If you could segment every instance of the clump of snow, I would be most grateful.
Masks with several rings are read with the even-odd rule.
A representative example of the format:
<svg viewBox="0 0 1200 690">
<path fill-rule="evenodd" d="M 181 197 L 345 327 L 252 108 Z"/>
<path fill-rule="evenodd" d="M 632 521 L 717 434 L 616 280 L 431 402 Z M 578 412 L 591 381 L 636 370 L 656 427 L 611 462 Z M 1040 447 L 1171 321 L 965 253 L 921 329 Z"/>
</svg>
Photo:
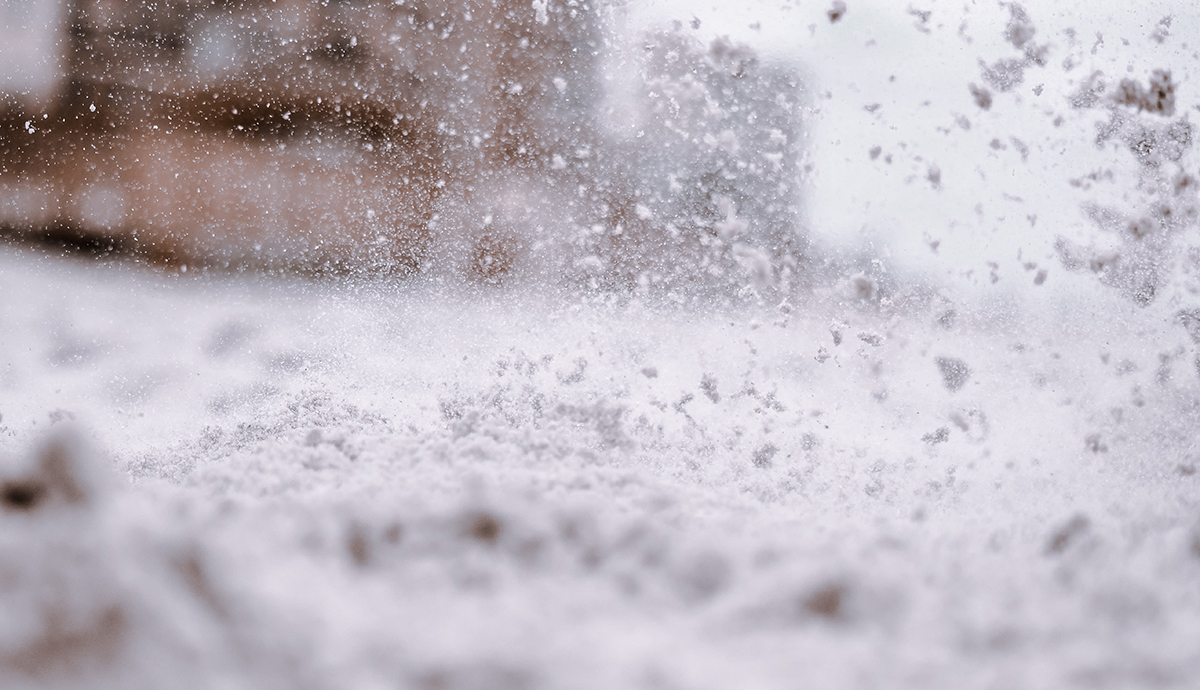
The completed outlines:
<svg viewBox="0 0 1200 690">
<path fill-rule="evenodd" d="M 952 357 L 940 356 L 934 359 L 943 381 L 947 389 L 953 391 L 960 390 L 967 382 L 970 376 L 970 369 L 964 360 Z"/>
</svg>

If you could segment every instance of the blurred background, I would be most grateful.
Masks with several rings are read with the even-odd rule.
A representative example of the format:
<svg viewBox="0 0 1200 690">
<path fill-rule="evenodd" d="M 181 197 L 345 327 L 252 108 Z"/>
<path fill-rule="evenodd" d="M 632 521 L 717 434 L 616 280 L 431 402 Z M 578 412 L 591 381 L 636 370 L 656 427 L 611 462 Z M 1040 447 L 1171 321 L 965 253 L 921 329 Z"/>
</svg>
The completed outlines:
<svg viewBox="0 0 1200 690">
<path fill-rule="evenodd" d="M 311 2 L 226 4 L 86 2 L 8 2 L 5 45 L 0 223 L 9 237 L 54 240 L 176 264 L 309 272 L 436 273 L 449 279 L 491 283 L 522 274 L 552 285 L 564 281 L 597 288 L 687 284 L 702 292 L 716 285 L 789 290 L 803 251 L 798 170 L 804 90 L 795 66 L 759 60 L 753 48 L 669 25 L 648 32 L 625 6 L 579 2 Z"/>
<path fill-rule="evenodd" d="M 1063 239 L 1087 245 L 1096 239 L 1093 204 L 1130 218 L 1143 216 L 1155 193 L 1137 181 L 1147 170 L 1116 137 L 1098 138 L 1097 129 L 1113 119 L 1112 93 L 1123 78 L 1145 83 L 1158 68 L 1183 85 L 1191 79 L 1195 14 L 1161 1 L 1133 6 L 1066 4 L 1028 10 L 1013 4 L 901 6 L 884 2 L 770 4 L 560 3 L 130 3 L 5 0 L 1 76 L 0 224 L 9 238 L 38 237 L 134 253 L 158 262 L 310 271 L 407 273 L 435 267 L 443 274 L 489 283 L 513 273 L 586 286 L 687 285 L 685 291 L 783 290 L 860 271 L 910 271 L 969 290 L 993 291 L 997 276 L 1017 295 L 1058 261 Z"/>
</svg>

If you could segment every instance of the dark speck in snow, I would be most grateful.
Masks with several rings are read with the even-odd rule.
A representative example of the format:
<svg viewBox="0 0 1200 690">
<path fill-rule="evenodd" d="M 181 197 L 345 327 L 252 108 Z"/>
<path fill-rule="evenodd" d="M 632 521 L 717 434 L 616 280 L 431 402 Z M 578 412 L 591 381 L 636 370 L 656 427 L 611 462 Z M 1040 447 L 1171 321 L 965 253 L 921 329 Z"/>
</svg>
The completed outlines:
<svg viewBox="0 0 1200 690">
<path fill-rule="evenodd" d="M 501 521 L 494 515 L 487 513 L 476 513 L 468 518 L 465 528 L 466 535 L 478 541 L 491 545 L 497 542 L 503 527 Z"/>
<path fill-rule="evenodd" d="M 843 18 L 847 11 L 847 5 L 841 0 L 835 0 L 833 3 L 831 8 L 827 11 L 827 15 L 831 23 L 836 23 Z"/>
<path fill-rule="evenodd" d="M 846 614 L 845 607 L 845 601 L 847 593 L 846 585 L 835 582 L 820 586 L 802 599 L 802 606 L 805 613 L 831 621 L 844 620 Z"/>
<path fill-rule="evenodd" d="M 1049 555 L 1061 554 L 1090 529 L 1090 521 L 1084 514 L 1077 514 L 1071 518 L 1051 535 L 1047 543 L 1045 551 Z"/>
<path fill-rule="evenodd" d="M 980 87 L 973 83 L 969 85 L 970 92 L 978 107 L 984 110 L 989 110 L 993 103 L 993 98 L 990 90 L 985 87 Z"/>
<path fill-rule="evenodd" d="M 4 484 L 0 489 L 0 501 L 6 509 L 17 511 L 30 511 L 37 507 L 46 493 L 45 485 L 35 481 L 12 481 Z"/>
</svg>

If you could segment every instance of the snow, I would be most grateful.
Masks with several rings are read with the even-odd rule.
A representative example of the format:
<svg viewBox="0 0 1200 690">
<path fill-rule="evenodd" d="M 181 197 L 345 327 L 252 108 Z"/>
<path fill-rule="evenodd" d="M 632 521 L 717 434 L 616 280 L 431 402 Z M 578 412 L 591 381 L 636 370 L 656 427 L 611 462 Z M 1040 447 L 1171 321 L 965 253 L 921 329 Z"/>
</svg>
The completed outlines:
<svg viewBox="0 0 1200 690">
<path fill-rule="evenodd" d="M 801 311 L 765 307 L 734 313 L 656 306 L 633 298 L 613 304 L 570 302 L 515 288 L 460 294 L 418 281 L 346 283 L 161 273 L 122 263 L 96 263 L 9 248 L 1 256 L 6 446 L 17 460 L 31 431 L 78 423 L 93 450 L 69 451 L 81 474 L 109 468 L 83 505 L 69 504 L 51 470 L 9 468 L 6 481 L 42 482 L 51 498 L 4 512 L 4 656 L 7 687 L 69 687 L 85 672 L 93 687 L 149 687 L 186 677 L 193 685 L 343 687 L 793 687 L 796 683 L 851 687 L 1059 687 L 1076 684 L 1187 686 L 1198 669 L 1200 511 L 1197 507 L 1194 373 L 1189 361 L 1160 360 L 1154 346 L 1187 338 L 1112 292 L 1042 314 L 1015 312 L 999 324 L 988 311 L 961 313 L 949 329 L 937 308 L 853 306 L 828 294 Z M 845 320 L 839 345 L 829 331 L 834 318 Z"/>
<path fill-rule="evenodd" d="M 508 260 L 504 247 L 474 257 L 462 232 L 474 216 L 449 204 L 438 266 L 403 276 L 357 271 L 305 274 L 168 263 L 13 242 L 0 245 L 0 686 L 7 688 L 933 688 L 1194 687 L 1200 668 L 1200 474 L 1195 225 L 1190 75 L 1164 58 L 1104 79 L 1066 65 L 1060 51 L 1085 61 L 1091 32 L 1070 40 L 1035 8 L 1008 7 L 970 19 L 970 56 L 931 76 L 959 100 L 908 109 L 907 102 L 944 92 L 864 81 L 855 97 L 763 100 L 758 84 L 795 84 L 796 71 L 729 39 L 702 43 L 681 27 L 646 41 L 658 81 L 614 86 L 614 101 L 646 102 L 606 122 L 629 157 L 587 147 L 546 160 L 549 170 L 630 160 L 654 187 L 602 223 L 556 224 L 560 198 L 529 172 L 483 180 L 478 205 L 541 244 L 520 245 L 528 262 L 497 280 L 459 281 L 446 264 Z M 807 7 L 815 51 L 836 47 L 846 64 L 812 64 L 811 92 L 840 89 L 871 58 L 864 31 L 957 55 L 959 24 L 940 7 L 885 11 L 863 2 Z M 703 169 L 741 170 L 738 163 L 762 166 L 694 205 L 676 193 Z M 1004 59 L 1021 68 L 1025 81 L 981 98 L 979 83 Z M 809 164 L 804 211 L 775 203 L 775 183 L 792 183 Z M 1171 48 L 1191 18 L 1139 28 L 1142 41 Z M 123 213 L 120 192 L 95 187 L 94 217 Z M 33 187 L 0 196 L 0 205 L 45 210 Z M 697 242 L 615 240 L 656 226 Z M 797 161 L 793 109 L 807 112 L 804 159 Z M 522 5 L 538 21 L 562 9 L 550 1 Z M 554 77 L 555 92 L 574 94 L 575 74 Z M 346 183 L 315 204 L 359 194 Z M 930 76 L 920 60 L 900 77 Z"/>
</svg>

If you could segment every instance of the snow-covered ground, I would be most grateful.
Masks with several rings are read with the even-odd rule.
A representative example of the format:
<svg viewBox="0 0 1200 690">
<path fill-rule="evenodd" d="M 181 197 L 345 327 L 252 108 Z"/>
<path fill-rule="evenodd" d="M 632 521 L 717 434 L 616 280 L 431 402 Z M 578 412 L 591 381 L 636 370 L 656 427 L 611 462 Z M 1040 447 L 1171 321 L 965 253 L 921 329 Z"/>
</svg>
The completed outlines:
<svg viewBox="0 0 1200 690">
<path fill-rule="evenodd" d="M 1089 76 L 1062 66 L 1065 38 L 1051 47 L 1057 139 L 1021 138 L 1033 153 L 1016 154 L 1022 116 L 1043 111 L 1032 96 L 995 91 L 992 109 L 979 110 L 964 82 L 956 84 L 975 129 L 952 123 L 942 150 L 923 131 L 870 155 L 889 112 L 822 96 L 814 106 L 813 137 L 846 125 L 850 110 L 884 123 L 855 140 L 860 188 L 843 195 L 827 141 L 813 141 L 811 205 L 815 281 L 786 300 L 674 301 L 661 294 L 514 283 L 480 288 L 443 284 L 438 277 L 314 279 L 174 270 L 14 245 L 0 245 L 0 548 L 0 686 L 16 688 L 905 688 L 1195 687 L 1200 680 L 1200 388 L 1193 339 L 1195 222 L 1134 231 L 1103 213 L 1088 227 L 1080 203 L 1119 205 L 1135 219 L 1147 208 L 1189 209 L 1163 177 L 1195 170 L 1190 158 L 1133 161 L 1119 133 L 1136 130 L 1158 143 L 1165 118 L 1105 103 L 1075 110 L 1063 103 Z M 1055 199 L 959 185 L 958 165 L 996 177 L 1021 174 L 1025 190 L 1074 190 Z M 855 227 L 899 215 L 911 223 L 838 241 L 829 227 L 840 203 Z M 961 224 L 907 212 L 916 204 L 942 204 Z M 1111 118 L 1115 144 L 1096 148 L 1093 120 Z M 814 7 L 820 34 L 852 23 L 855 5 L 838 24 Z M 1179 71 L 1179 120 L 1193 100 Z M 895 115 L 897 142 L 920 114 Z M 1009 9 L 988 29 L 1003 46 Z M 925 36 L 918 11 L 905 15 L 916 37 Z M 971 246 L 969 230 L 980 226 L 988 239 Z M 1150 263 L 1156 292 L 1141 292 Z M 1153 63 L 1127 75 L 1144 83 Z"/>
<path fill-rule="evenodd" d="M 1200 672 L 1200 497 L 1195 432 L 1197 391 L 1190 357 L 1159 355 L 1187 338 L 1113 294 L 1034 314 L 991 307 L 950 316 L 942 304 L 853 307 L 841 293 L 815 295 L 812 305 L 729 314 L 656 307 L 631 299 L 612 304 L 570 303 L 520 291 L 447 294 L 419 281 L 352 284 L 181 275 L 8 248 L 0 256 L 3 430 L 14 453 L 30 432 L 72 417 L 93 439 L 77 460 L 106 468 L 85 501 L 70 505 L 54 470 L 43 471 L 54 497 L 24 511 L 6 492 L 0 582 L 4 582 L 2 655 L 6 687 L 122 687 L 510 688 L 537 687 L 943 687 L 1190 686 Z M 9 468 L 9 480 L 39 476 Z"/>
</svg>

